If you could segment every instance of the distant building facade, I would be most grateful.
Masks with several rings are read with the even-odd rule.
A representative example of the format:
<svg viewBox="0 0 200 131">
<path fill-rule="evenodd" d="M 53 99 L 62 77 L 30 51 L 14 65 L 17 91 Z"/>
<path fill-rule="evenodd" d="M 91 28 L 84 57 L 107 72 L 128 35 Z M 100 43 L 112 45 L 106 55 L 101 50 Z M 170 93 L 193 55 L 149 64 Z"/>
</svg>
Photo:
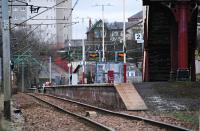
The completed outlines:
<svg viewBox="0 0 200 131">
<path fill-rule="evenodd" d="M 119 22 L 107 23 L 105 21 L 104 26 L 104 30 L 105 38 L 104 36 L 105 44 L 105 53 L 106 61 L 117 61 L 115 57 L 116 57 L 116 53 L 117 53 L 123 52 L 123 22 Z M 126 41 L 127 49 L 126 47 L 127 53 L 128 61 L 137 63 L 139 57 L 141 57 L 141 44 L 137 44 L 137 42 L 135 39 L 135 34 L 138 33 L 143 33 L 142 18 L 142 12 L 128 18 L 128 22 L 125 23 L 126 36 Z M 102 20 L 98 20 L 92 27 L 91 25 L 87 32 L 87 42 L 90 46 L 86 47 L 91 51 L 101 52 L 99 55 L 100 57 L 102 54 L 102 25 L 103 25 Z M 135 56 L 138 56 L 138 58 L 137 58 Z M 137 18 L 137 19 L 135 18 L 136 16 Z M 135 57 L 135 58 L 133 58 L 133 56 Z M 140 51 L 140 55 L 139 53 Z"/>
<path fill-rule="evenodd" d="M 143 15 L 143 11 L 141 11 L 128 18 L 128 22 L 125 23 L 126 36 L 126 40 L 134 40 L 135 33 L 142 33 L 143 31 L 142 32 L 143 26 L 142 28 Z M 111 23 L 104 23 L 104 27 L 105 41 L 114 41 L 118 40 L 118 41 L 122 42 L 123 38 L 123 22 L 115 22 Z M 98 20 L 93 26 L 91 26 L 87 32 L 87 40 L 90 41 L 102 41 L 102 20 Z"/>
</svg>

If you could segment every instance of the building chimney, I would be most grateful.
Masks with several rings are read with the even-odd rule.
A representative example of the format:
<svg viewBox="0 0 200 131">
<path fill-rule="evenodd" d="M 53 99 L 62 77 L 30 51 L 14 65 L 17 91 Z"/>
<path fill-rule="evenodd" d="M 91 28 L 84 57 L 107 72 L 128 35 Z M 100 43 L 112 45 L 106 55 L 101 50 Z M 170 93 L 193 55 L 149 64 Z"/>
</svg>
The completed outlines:
<svg viewBox="0 0 200 131">
<path fill-rule="evenodd" d="M 91 18 L 89 18 L 89 29 L 91 29 L 92 25 Z"/>
</svg>

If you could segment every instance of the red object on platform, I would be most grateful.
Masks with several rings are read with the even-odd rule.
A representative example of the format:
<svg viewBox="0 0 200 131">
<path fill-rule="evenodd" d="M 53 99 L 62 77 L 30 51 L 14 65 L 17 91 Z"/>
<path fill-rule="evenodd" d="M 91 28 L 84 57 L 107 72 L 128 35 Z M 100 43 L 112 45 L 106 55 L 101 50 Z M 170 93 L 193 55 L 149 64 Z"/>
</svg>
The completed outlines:
<svg viewBox="0 0 200 131">
<path fill-rule="evenodd" d="M 114 71 L 113 70 L 109 70 L 108 73 L 108 83 L 114 83 Z"/>
</svg>

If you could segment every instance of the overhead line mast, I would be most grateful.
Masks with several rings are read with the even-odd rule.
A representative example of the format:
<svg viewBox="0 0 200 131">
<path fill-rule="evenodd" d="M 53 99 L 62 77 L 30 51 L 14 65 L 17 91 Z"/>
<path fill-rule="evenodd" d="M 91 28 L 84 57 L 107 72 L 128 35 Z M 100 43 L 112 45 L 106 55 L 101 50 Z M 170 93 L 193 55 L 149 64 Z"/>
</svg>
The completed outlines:
<svg viewBox="0 0 200 131">
<path fill-rule="evenodd" d="M 9 21 L 8 6 L 8 2 L 7 0 L 3 0 L 1 1 L 2 9 L 2 33 L 3 51 L 3 78 L 4 96 L 4 115 L 6 119 L 10 120 L 11 118 L 11 105 L 10 101 L 11 97 L 11 77 L 10 58 L 10 34 Z"/>
<path fill-rule="evenodd" d="M 103 51 L 102 62 L 106 61 L 105 60 L 105 46 L 104 43 L 105 45 L 105 40 L 104 27 L 105 29 L 104 24 L 104 7 L 107 6 L 113 6 L 110 4 L 104 4 L 98 5 L 98 4 L 94 6 L 101 6 L 102 8 L 102 53 Z"/>
</svg>

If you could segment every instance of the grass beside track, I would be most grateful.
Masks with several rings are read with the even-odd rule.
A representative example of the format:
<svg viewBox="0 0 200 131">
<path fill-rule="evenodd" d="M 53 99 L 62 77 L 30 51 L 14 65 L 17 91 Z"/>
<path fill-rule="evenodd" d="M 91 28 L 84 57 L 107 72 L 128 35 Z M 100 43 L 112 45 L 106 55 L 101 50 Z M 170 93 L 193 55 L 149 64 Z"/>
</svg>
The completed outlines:
<svg viewBox="0 0 200 131">
<path fill-rule="evenodd" d="M 199 122 L 199 118 L 200 112 L 192 112 L 188 113 L 184 112 L 175 112 L 170 115 L 172 115 L 176 117 L 177 119 L 182 120 L 186 122 L 191 123 L 198 126 Z"/>
<path fill-rule="evenodd" d="M 175 112 L 177 113 L 173 113 L 173 114 L 177 119 L 182 120 L 186 122 L 193 123 L 191 124 L 198 125 L 199 123 L 199 113 L 189 114 L 187 114 L 183 112 Z"/>
</svg>

